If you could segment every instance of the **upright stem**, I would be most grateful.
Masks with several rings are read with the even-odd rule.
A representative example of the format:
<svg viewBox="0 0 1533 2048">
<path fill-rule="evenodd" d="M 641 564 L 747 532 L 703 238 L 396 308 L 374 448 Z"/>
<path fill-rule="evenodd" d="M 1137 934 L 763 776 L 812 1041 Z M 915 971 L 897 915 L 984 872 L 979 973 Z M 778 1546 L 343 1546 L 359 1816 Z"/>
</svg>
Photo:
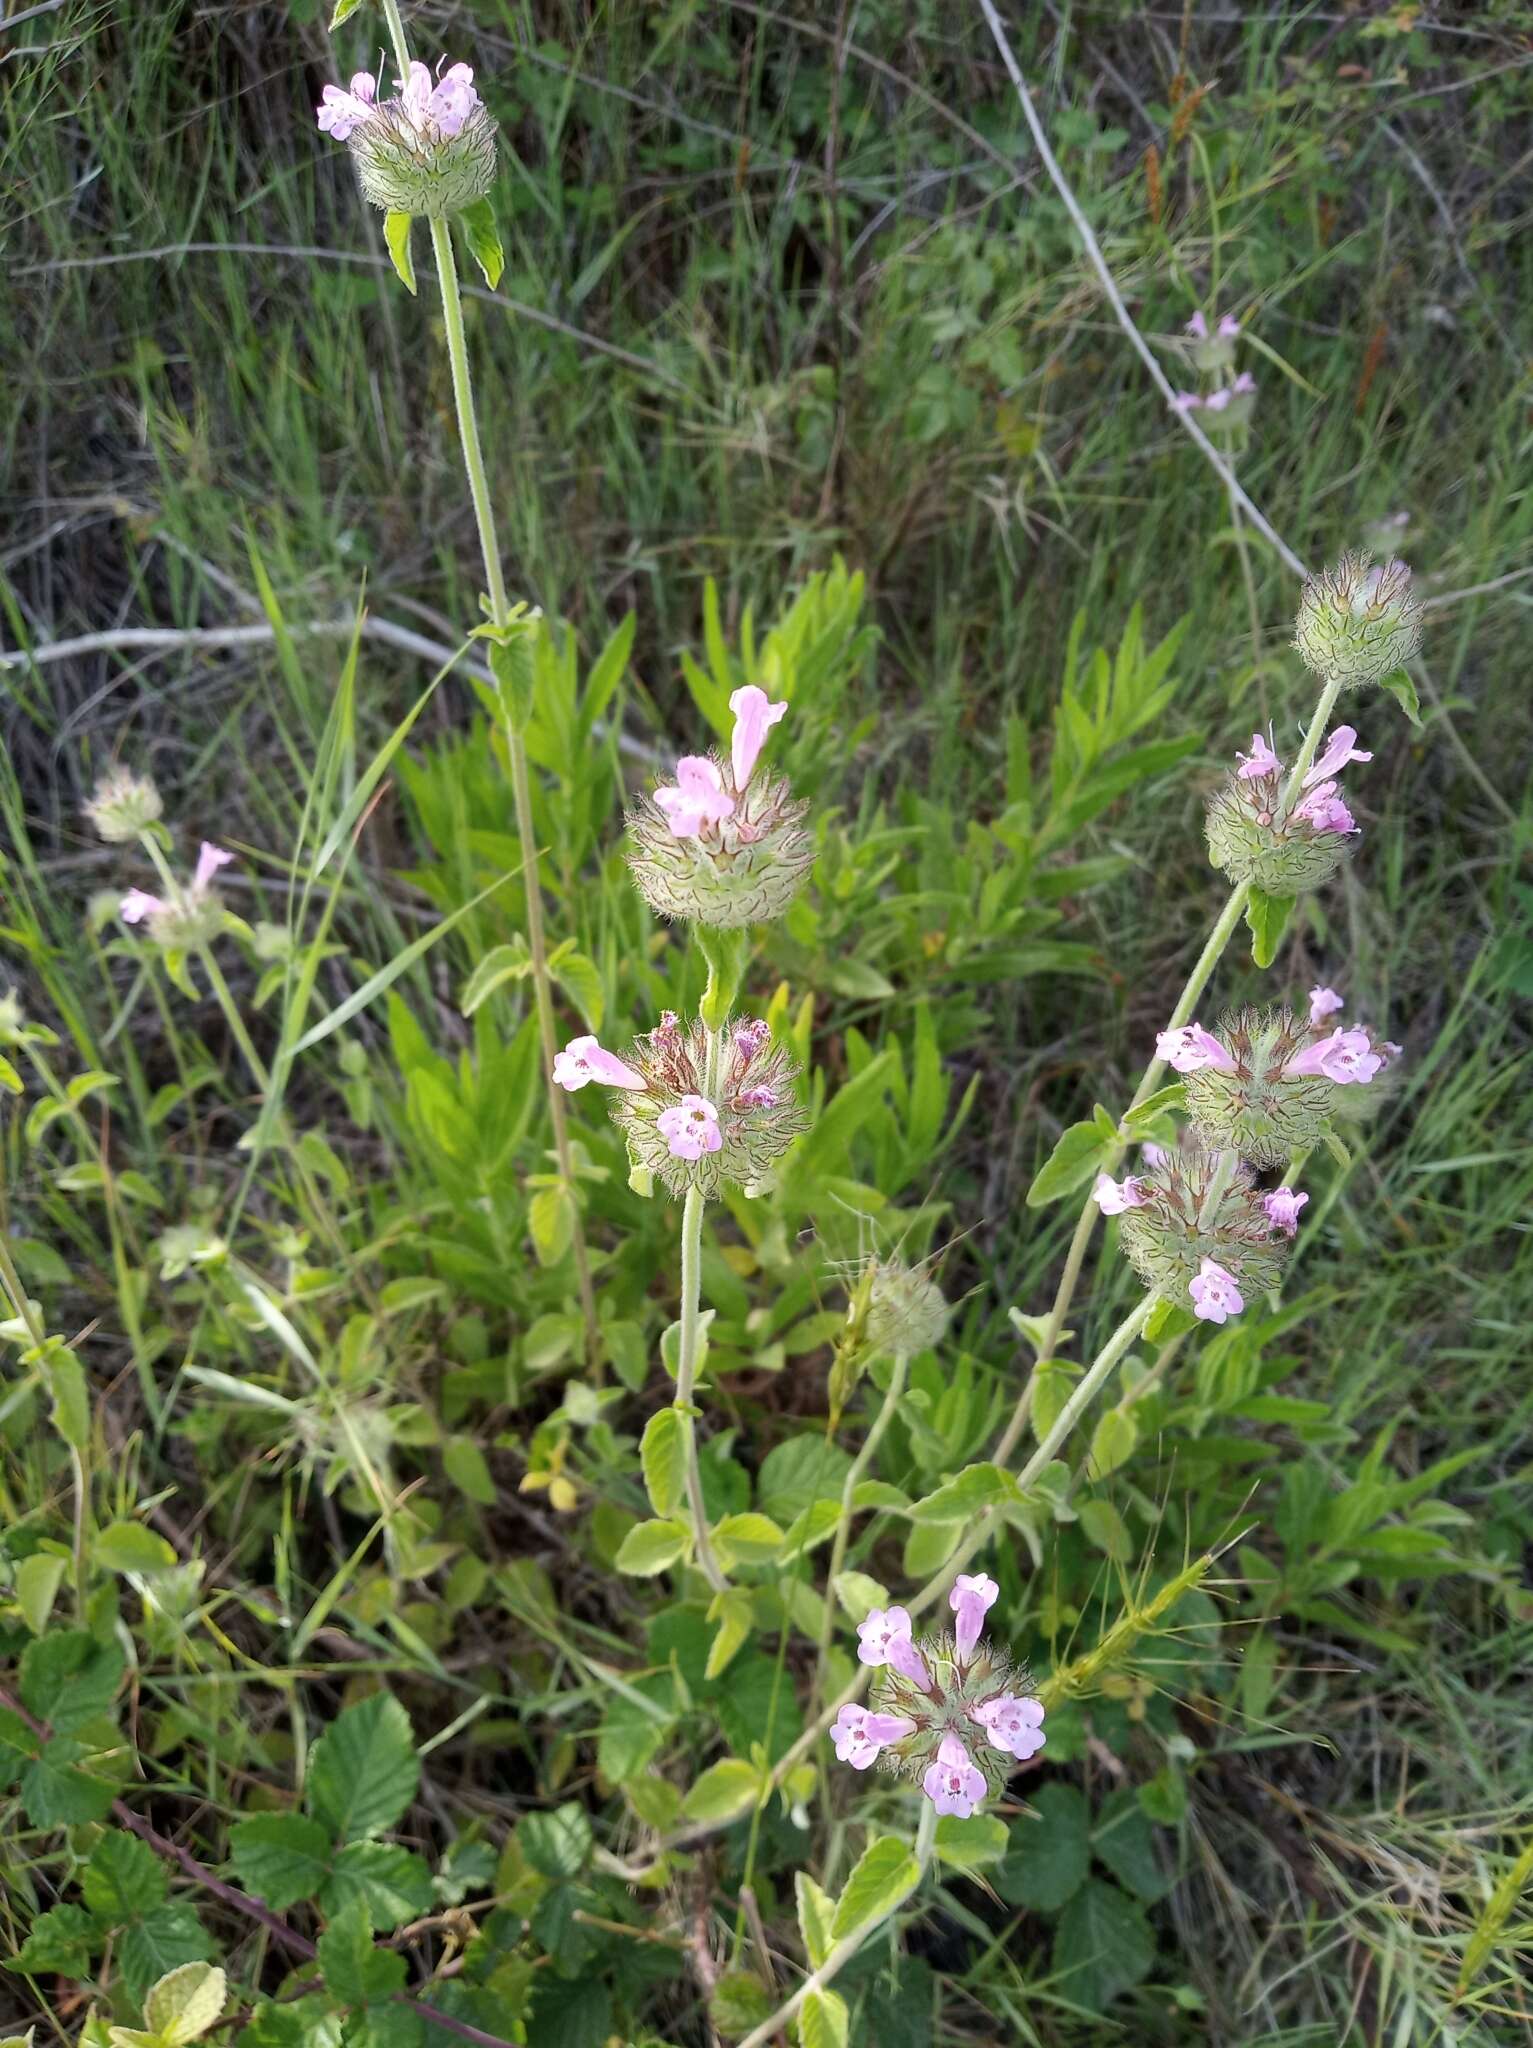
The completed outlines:
<svg viewBox="0 0 1533 2048">
<path fill-rule="evenodd" d="M 83 1451 L 72 1443 L 65 1443 L 69 1453 L 73 1484 L 73 1577 L 77 1614 L 84 1616 L 87 1592 L 86 1541 L 90 1480 Z M 35 1310 L 12 1258 L 7 1240 L 9 1219 L 0 1211 L 0 1290 L 8 1297 L 17 1317 L 25 1326 L 35 1350 L 41 1353 L 47 1342 L 47 1334 Z"/>
<path fill-rule="evenodd" d="M 523 866 L 527 932 L 534 995 L 558 1170 L 570 1209 L 572 1246 L 586 1335 L 588 1364 L 593 1376 L 600 1371 L 599 1324 L 582 1219 L 575 1191 L 572 1155 L 562 1096 L 552 1080 L 558 1044 L 544 930 L 538 848 L 534 830 L 528 762 L 523 734 L 507 710 L 505 718 L 507 757 Z M 492 624 L 504 627 L 510 620 L 510 610 L 477 423 L 454 252 L 448 223 L 433 218 L 429 225 L 440 288 L 462 455 L 478 530 Z M 397 5 L 385 6 L 402 65 L 406 61 Z"/>
<path fill-rule="evenodd" d="M 270 1075 L 254 1045 L 232 993 L 210 948 L 201 948 L 201 960 L 221 1011 L 257 1087 L 264 1097 L 270 1090 Z"/>
<path fill-rule="evenodd" d="M 701 1292 L 701 1241 L 705 1199 L 696 1187 L 689 1188 L 684 1200 L 681 1239 L 681 1302 L 679 1362 L 673 1406 L 682 1430 L 687 1494 L 698 1562 L 714 1591 L 724 1591 L 728 1583 L 711 1549 L 698 1460 L 693 1399 L 700 1344 Z"/>
<path fill-rule="evenodd" d="M 810 1700 L 810 1712 L 818 1705 L 825 1679 L 835 1611 L 835 1584 L 843 1566 L 849 1540 L 855 1490 L 882 1439 L 904 1389 L 909 1359 L 903 1354 L 895 1354 L 888 1388 L 861 1448 L 846 1475 L 841 1500 L 841 1513 L 835 1534 L 826 1583 L 825 1608 L 820 1631 L 814 1680 Z"/>
</svg>

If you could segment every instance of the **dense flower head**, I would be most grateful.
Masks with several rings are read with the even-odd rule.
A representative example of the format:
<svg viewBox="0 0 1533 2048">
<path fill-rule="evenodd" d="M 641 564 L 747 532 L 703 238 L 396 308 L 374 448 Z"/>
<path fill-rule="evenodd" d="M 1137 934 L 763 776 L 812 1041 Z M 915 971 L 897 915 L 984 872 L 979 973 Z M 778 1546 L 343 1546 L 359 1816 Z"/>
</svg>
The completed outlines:
<svg viewBox="0 0 1533 2048">
<path fill-rule="evenodd" d="M 167 899 L 135 887 L 121 898 L 118 914 L 126 925 L 143 924 L 152 938 L 170 951 L 181 951 L 209 944 L 224 928 L 228 914 L 212 884 L 219 870 L 235 857 L 230 853 L 204 840 L 190 884 L 175 888 Z"/>
<path fill-rule="evenodd" d="M 879 1351 L 910 1357 L 934 1348 L 945 1335 L 950 1315 L 949 1305 L 936 1283 L 922 1269 L 909 1267 L 896 1258 L 875 1264 L 869 1290 L 866 1333 L 869 1343 Z"/>
<path fill-rule="evenodd" d="M 1279 1283 L 1286 1246 L 1265 1209 L 1251 1168 L 1228 1151 L 1216 1152 L 1185 1144 L 1165 1153 L 1139 1177 L 1145 1196 L 1143 1203 L 1122 1213 L 1119 1242 L 1143 1281 L 1166 1299 L 1206 1320 L 1221 1321 L 1240 1312 L 1247 1294 L 1264 1294 Z"/>
<path fill-rule="evenodd" d="M 1218 1050 L 1218 1058 L 1163 1053 L 1184 1076 L 1185 1107 L 1198 1138 L 1208 1146 L 1233 1148 L 1258 1167 L 1274 1167 L 1321 1140 L 1341 1104 L 1340 1091 L 1368 1084 L 1387 1066 L 1390 1056 L 1365 1028 L 1326 1028 L 1334 1007 L 1321 1004 L 1319 1017 L 1312 997 L 1309 1015 L 1300 1020 L 1287 1008 L 1246 1008 L 1223 1019 L 1216 1035 L 1192 1026 Z"/>
<path fill-rule="evenodd" d="M 797 1067 L 786 1049 L 773 1043 L 768 1028 L 754 1020 L 738 1022 L 720 1031 L 710 1080 L 710 1034 L 699 1019 L 685 1026 L 669 1011 L 655 1030 L 639 1038 L 619 1057 L 588 1036 L 574 1040 L 555 1058 L 554 1080 L 572 1093 L 594 1081 L 613 1089 L 609 1113 L 626 1141 L 634 1165 L 657 1175 L 674 1194 L 695 1187 L 711 1199 L 726 1181 L 754 1192 L 808 1122 L 796 1092 Z"/>
<path fill-rule="evenodd" d="M 1341 795 L 1338 775 L 1349 763 L 1371 761 L 1372 752 L 1358 748 L 1355 728 L 1341 724 L 1330 735 L 1291 803 L 1286 803 L 1284 766 L 1263 735 L 1253 733 L 1251 753 L 1236 752 L 1236 770 L 1209 802 L 1205 830 L 1211 861 L 1234 881 L 1251 883 L 1273 896 L 1292 896 L 1321 885 L 1337 870 L 1359 828 Z"/>
<path fill-rule="evenodd" d="M 367 71 L 352 75 L 348 89 L 326 84 L 316 114 L 321 131 L 348 145 L 365 198 L 384 210 L 432 218 L 450 218 L 487 194 L 495 176 L 496 126 L 473 84 L 474 73 L 467 64 L 455 63 L 434 76 L 424 63 L 414 61 L 392 98 L 378 99 L 377 79 Z"/>
<path fill-rule="evenodd" d="M 1412 593 L 1410 569 L 1398 559 L 1373 567 L 1367 553 L 1352 553 L 1305 584 L 1296 621 L 1294 644 L 1308 667 L 1319 676 L 1352 688 L 1383 680 L 1413 658 L 1420 641 L 1420 604 Z"/>
<path fill-rule="evenodd" d="M 100 837 L 109 843 L 128 843 L 136 839 L 162 816 L 163 801 L 154 783 L 147 777 L 122 768 L 114 768 L 99 780 L 91 797 L 84 807 L 84 815 Z"/>
<path fill-rule="evenodd" d="M 983 1573 L 958 1576 L 949 1599 L 957 1623 L 952 1636 L 934 1631 L 915 1639 L 909 1612 L 900 1606 L 871 1610 L 859 1627 L 859 1659 L 877 1672 L 868 1707 L 843 1706 L 831 1731 L 837 1757 L 862 1771 L 873 1763 L 915 1779 L 940 1814 L 968 1817 L 989 1796 L 999 1794 L 1015 1765 L 1033 1758 L 1045 1745 L 1043 1704 L 1004 1652 L 981 1638 L 984 1618 L 1000 1589 Z"/>
<path fill-rule="evenodd" d="M 801 825 L 806 806 L 794 800 L 786 781 L 758 764 L 772 729 L 788 711 L 786 702 L 773 703 L 762 688 L 749 684 L 732 693 L 733 728 L 728 761 L 713 754 L 682 756 L 672 779 L 638 800 L 629 816 L 629 863 L 636 886 L 655 912 L 727 930 L 776 919 L 788 909 L 811 867 L 815 848 Z"/>
</svg>

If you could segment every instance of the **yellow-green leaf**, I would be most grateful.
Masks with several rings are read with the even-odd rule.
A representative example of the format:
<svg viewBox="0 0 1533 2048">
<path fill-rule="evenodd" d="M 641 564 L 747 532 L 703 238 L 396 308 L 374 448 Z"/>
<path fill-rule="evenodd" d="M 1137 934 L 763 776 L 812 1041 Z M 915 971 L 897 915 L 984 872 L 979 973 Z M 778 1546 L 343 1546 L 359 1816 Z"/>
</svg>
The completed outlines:
<svg viewBox="0 0 1533 2048">
<path fill-rule="evenodd" d="M 417 292 L 410 245 L 412 218 L 408 213 L 391 210 L 386 214 L 384 224 L 385 239 L 395 270 L 403 284 L 413 296 Z"/>
</svg>

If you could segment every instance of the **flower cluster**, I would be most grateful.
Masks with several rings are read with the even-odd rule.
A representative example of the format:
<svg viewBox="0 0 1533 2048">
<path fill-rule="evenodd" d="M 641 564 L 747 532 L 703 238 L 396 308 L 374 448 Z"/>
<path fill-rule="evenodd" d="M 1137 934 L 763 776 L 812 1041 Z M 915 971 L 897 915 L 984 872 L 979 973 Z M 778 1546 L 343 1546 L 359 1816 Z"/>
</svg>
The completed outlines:
<svg viewBox="0 0 1533 2048">
<path fill-rule="evenodd" d="M 84 809 L 84 816 L 106 843 L 123 844 L 136 840 L 162 816 L 163 801 L 154 783 L 148 778 L 118 767 L 101 778 Z"/>
<path fill-rule="evenodd" d="M 1243 436 L 1253 410 L 1256 384 L 1253 374 L 1242 370 L 1227 383 L 1220 382 L 1207 392 L 1177 391 L 1173 403 L 1181 415 L 1200 412 L 1208 416 L 1211 426 L 1232 436 Z M 1185 328 L 1192 363 L 1207 376 L 1223 379 L 1234 367 L 1235 345 L 1242 331 L 1239 321 L 1230 315 L 1222 316 L 1212 331 L 1202 310 L 1195 312 Z"/>
<path fill-rule="evenodd" d="M 409 64 L 407 77 L 396 82 L 396 96 L 379 100 L 375 75 L 365 71 L 354 74 L 347 89 L 326 84 L 316 113 L 320 130 L 348 145 L 364 196 L 382 210 L 431 218 L 448 218 L 487 195 L 494 178 L 496 126 L 474 86 L 472 69 L 462 62 L 449 66 L 436 79 L 423 62 Z"/>
<path fill-rule="evenodd" d="M 726 1181 L 751 1191 L 759 1186 L 808 1122 L 796 1093 L 797 1067 L 786 1049 L 773 1043 L 769 1027 L 760 1020 L 741 1020 L 722 1029 L 715 1046 L 700 1019 L 685 1027 L 673 1013 L 665 1012 L 658 1028 L 636 1040 L 625 1059 L 608 1051 L 591 1035 L 574 1039 L 555 1059 L 553 1079 L 571 1093 L 595 1081 L 616 1091 L 610 1114 L 626 1140 L 634 1165 L 657 1175 L 674 1194 L 695 1188 L 712 1198 Z"/>
<path fill-rule="evenodd" d="M 144 924 L 153 940 L 170 950 L 179 951 L 208 944 L 223 929 L 228 915 L 213 885 L 217 872 L 235 856 L 204 840 L 191 881 L 165 899 L 138 888 L 130 889 L 119 902 L 119 915 L 127 925 Z"/>
<path fill-rule="evenodd" d="M 1246 1291 L 1267 1292 L 1279 1283 L 1285 1249 L 1282 1240 L 1293 1236 L 1303 1198 L 1284 1188 L 1266 1196 L 1256 1186 L 1254 1172 L 1231 1151 L 1210 1151 L 1184 1146 L 1171 1150 L 1146 1147 L 1143 1172 L 1118 1183 L 1100 1174 L 1093 1193 L 1102 1213 L 1120 1216 L 1120 1242 L 1145 1284 L 1203 1321 L 1221 1323 L 1244 1310 Z"/>
<path fill-rule="evenodd" d="M 801 824 L 806 806 L 794 800 L 785 780 L 757 766 L 771 728 L 787 713 L 787 702 L 772 703 L 764 689 L 749 684 L 733 692 L 729 702 L 735 718 L 728 762 L 712 754 L 684 756 L 678 761 L 674 778 L 638 801 L 628 818 L 630 867 L 638 890 L 656 913 L 721 929 L 736 929 L 780 917 L 791 904 L 813 863 L 813 843 Z"/>
<path fill-rule="evenodd" d="M 1309 668 L 1322 677 L 1352 688 L 1383 680 L 1413 658 L 1420 642 L 1420 604 L 1412 593 L 1410 568 L 1398 559 L 1373 567 L 1366 553 L 1344 554 L 1336 567 L 1305 583 L 1297 618 L 1294 645 Z"/>
<path fill-rule="evenodd" d="M 1340 792 L 1339 773 L 1352 762 L 1370 762 L 1373 753 L 1357 748 L 1357 729 L 1343 724 L 1332 732 L 1289 803 L 1285 802 L 1284 766 L 1265 737 L 1255 732 L 1250 754 L 1237 753 L 1235 772 L 1209 802 L 1205 832 L 1211 859 L 1232 881 L 1250 883 L 1273 896 L 1293 896 L 1327 881 L 1358 836 L 1358 826 Z"/>
<path fill-rule="evenodd" d="M 882 1673 L 873 1688 L 870 1707 L 843 1705 L 830 1733 L 838 1758 L 860 1771 L 875 1763 L 916 1779 L 939 1815 L 969 1818 L 986 1797 L 999 1794 L 1016 1763 L 1030 1761 L 1045 1745 L 1043 1705 L 1005 1654 L 981 1640 L 986 1614 L 1000 1593 L 997 1583 L 983 1574 L 960 1574 L 950 1594 L 954 1632 L 913 1639 L 910 1613 L 902 1607 L 872 1610 L 859 1626 L 859 1660 Z"/>
<path fill-rule="evenodd" d="M 1223 1020 L 1217 1035 L 1197 1023 L 1158 1035 L 1157 1053 L 1184 1077 L 1185 1106 L 1196 1135 L 1210 1148 L 1232 1147 L 1261 1169 L 1282 1165 L 1292 1153 L 1320 1142 L 1342 1104 L 1341 1092 L 1370 1084 L 1401 1051 L 1400 1046 L 1374 1038 L 1369 1029 L 1331 1026 L 1329 1020 L 1342 1006 L 1341 998 L 1328 988 L 1312 990 L 1308 1016 L 1301 1020 L 1286 1008 L 1246 1008 Z"/>
<path fill-rule="evenodd" d="M 937 1346 L 947 1330 L 950 1308 L 937 1284 L 924 1272 L 894 1259 L 877 1263 L 873 1269 L 868 1302 L 866 1333 L 869 1344 L 878 1351 L 911 1357 Z"/>
</svg>

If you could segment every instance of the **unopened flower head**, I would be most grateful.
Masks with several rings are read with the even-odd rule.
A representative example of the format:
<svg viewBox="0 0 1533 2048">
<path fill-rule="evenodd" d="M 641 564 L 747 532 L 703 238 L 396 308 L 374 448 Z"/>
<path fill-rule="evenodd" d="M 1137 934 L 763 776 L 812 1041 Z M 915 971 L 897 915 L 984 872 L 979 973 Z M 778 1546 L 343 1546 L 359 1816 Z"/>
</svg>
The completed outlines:
<svg viewBox="0 0 1533 2048">
<path fill-rule="evenodd" d="M 1145 1199 L 1120 1213 L 1120 1244 L 1141 1278 L 1162 1296 L 1205 1320 L 1220 1321 L 1239 1312 L 1246 1299 L 1277 1286 L 1286 1248 L 1265 1208 L 1251 1169 L 1228 1151 L 1212 1152 L 1184 1145 L 1166 1153 L 1137 1178 Z"/>
<path fill-rule="evenodd" d="M 1172 1045 L 1162 1054 L 1183 1074 L 1186 1110 L 1198 1138 L 1212 1148 L 1229 1147 L 1262 1169 L 1284 1165 L 1293 1153 L 1320 1143 L 1343 1102 L 1340 1092 L 1370 1083 L 1389 1061 L 1367 1030 L 1326 1029 L 1331 1010 L 1323 1005 L 1317 1020 L 1313 1001 L 1309 1016 L 1301 1020 L 1286 1008 L 1246 1008 L 1222 1020 L 1217 1034 L 1192 1026 L 1215 1050 L 1213 1054 Z M 1162 1034 L 1163 1046 L 1174 1034 Z"/>
<path fill-rule="evenodd" d="M 386 211 L 430 218 L 450 218 L 486 195 L 495 179 L 496 125 L 473 86 L 473 69 L 462 63 L 449 66 L 435 79 L 425 63 L 411 62 L 407 78 L 397 82 L 396 97 L 379 100 L 375 76 L 362 71 L 353 76 L 348 89 L 326 85 L 317 114 L 320 129 L 348 145 L 365 198 Z"/>
<path fill-rule="evenodd" d="M 143 924 L 152 938 L 169 951 L 183 951 L 207 945 L 222 932 L 229 916 L 212 882 L 220 869 L 234 859 L 232 854 L 204 840 L 190 884 L 176 888 L 168 899 L 134 887 L 120 901 L 118 915 L 128 925 Z"/>
<path fill-rule="evenodd" d="M 1250 883 L 1273 896 L 1293 896 L 1325 883 L 1348 854 L 1359 832 L 1352 814 L 1341 796 L 1338 775 L 1350 763 L 1371 761 L 1371 751 L 1356 747 L 1357 730 L 1345 724 L 1334 729 L 1290 804 L 1286 803 L 1284 766 L 1262 734 L 1253 734 L 1250 754 L 1237 752 L 1235 771 L 1209 802 L 1205 832 L 1212 862 L 1235 882 Z"/>
<path fill-rule="evenodd" d="M 1024 1671 L 982 1635 L 985 1618 L 1000 1589 L 983 1573 L 959 1576 L 948 1599 L 955 1621 L 953 1634 L 934 1632 L 915 1639 L 909 1612 L 901 1607 L 871 1610 L 859 1627 L 859 1661 L 877 1671 L 867 1706 L 843 1706 L 831 1733 L 838 1757 L 861 1771 L 873 1764 L 914 1779 L 941 1814 L 968 1818 L 987 1797 L 999 1795 L 1016 1763 L 1029 1760 L 1044 1747 L 1044 1709 Z"/>
<path fill-rule="evenodd" d="M 766 1029 L 743 1021 L 722 1031 L 711 1080 L 709 1032 L 699 1019 L 686 1027 L 668 1012 L 654 1031 L 637 1039 L 622 1056 L 609 1052 L 592 1037 L 577 1038 L 555 1058 L 555 1083 L 572 1092 L 594 1081 L 611 1089 L 610 1115 L 623 1135 L 635 1166 L 657 1175 L 673 1194 L 696 1188 L 711 1199 L 726 1181 L 753 1193 L 809 1122 L 795 1090 L 797 1068 L 788 1051 L 773 1044 Z"/>
<path fill-rule="evenodd" d="M 791 905 L 812 865 L 815 848 L 801 824 L 807 806 L 793 799 L 787 782 L 759 763 L 771 730 L 788 710 L 785 702 L 775 703 L 756 685 L 736 689 L 729 701 L 735 717 L 728 762 L 713 754 L 681 757 L 673 779 L 639 800 L 629 814 L 629 863 L 637 888 L 657 914 L 726 929 L 775 920 Z"/>
<path fill-rule="evenodd" d="M 1233 363 L 1236 343 L 1241 331 L 1239 320 L 1226 313 L 1211 327 L 1207 317 L 1200 309 L 1188 321 L 1185 329 L 1193 362 L 1202 371 L 1213 373 L 1225 371 Z"/>
<path fill-rule="evenodd" d="M 1295 645 L 1308 667 L 1323 679 L 1352 687 L 1381 681 L 1413 658 L 1420 641 L 1420 605 L 1412 593 L 1410 569 L 1398 559 L 1373 568 L 1367 553 L 1345 554 L 1336 566 L 1305 584 L 1296 623 Z"/>
<path fill-rule="evenodd" d="M 946 1332 L 951 1311 L 939 1287 L 925 1272 L 894 1259 L 874 1263 L 869 1294 L 866 1327 L 868 1342 L 879 1351 L 911 1358 L 938 1345 Z"/>
<path fill-rule="evenodd" d="M 99 836 L 109 843 L 131 843 L 162 816 L 163 801 L 155 785 L 149 778 L 121 768 L 114 768 L 99 780 L 91 798 L 84 807 L 84 814 Z"/>
</svg>

